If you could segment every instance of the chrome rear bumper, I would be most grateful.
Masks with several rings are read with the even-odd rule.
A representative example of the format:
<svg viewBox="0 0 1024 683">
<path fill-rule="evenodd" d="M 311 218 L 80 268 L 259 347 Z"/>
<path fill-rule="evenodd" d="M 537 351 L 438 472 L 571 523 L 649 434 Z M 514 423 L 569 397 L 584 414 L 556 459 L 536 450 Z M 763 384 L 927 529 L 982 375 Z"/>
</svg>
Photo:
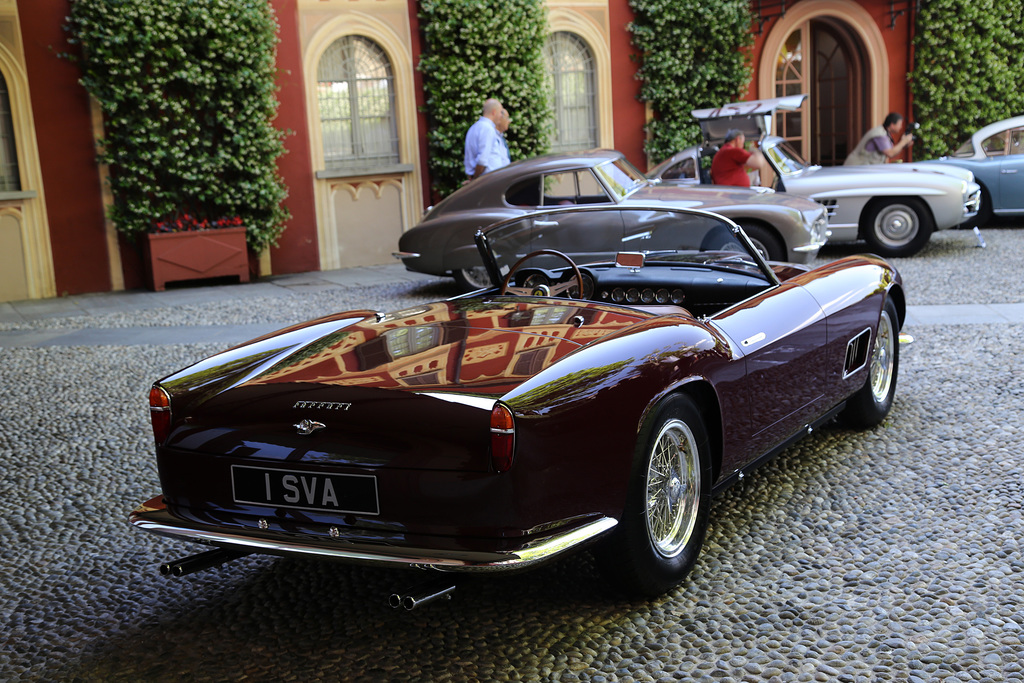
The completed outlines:
<svg viewBox="0 0 1024 683">
<path fill-rule="evenodd" d="M 363 564 L 402 565 L 449 571 L 503 571 L 527 568 L 553 559 L 591 540 L 613 528 L 618 522 L 610 517 L 601 517 L 566 531 L 527 541 L 513 551 L 485 552 L 404 546 L 356 540 L 338 535 L 334 526 L 318 533 L 307 529 L 300 533 L 267 529 L 234 529 L 183 519 L 171 514 L 159 495 L 130 512 L 128 521 L 133 525 L 151 533 L 239 551 L 294 556 L 316 556 Z"/>
</svg>

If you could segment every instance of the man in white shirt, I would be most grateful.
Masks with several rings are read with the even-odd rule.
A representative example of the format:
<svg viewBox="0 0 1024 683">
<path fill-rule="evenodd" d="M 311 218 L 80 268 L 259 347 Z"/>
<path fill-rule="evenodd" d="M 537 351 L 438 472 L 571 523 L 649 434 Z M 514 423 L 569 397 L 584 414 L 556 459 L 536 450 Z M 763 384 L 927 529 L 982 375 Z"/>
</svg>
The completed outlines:
<svg viewBox="0 0 1024 683">
<path fill-rule="evenodd" d="M 503 133 L 508 127 L 510 119 L 507 112 L 498 100 L 492 98 L 485 101 L 481 117 L 471 127 L 467 133 L 465 140 L 464 169 L 468 178 L 472 180 L 487 172 L 506 166 L 510 163 L 509 153 Z"/>
</svg>

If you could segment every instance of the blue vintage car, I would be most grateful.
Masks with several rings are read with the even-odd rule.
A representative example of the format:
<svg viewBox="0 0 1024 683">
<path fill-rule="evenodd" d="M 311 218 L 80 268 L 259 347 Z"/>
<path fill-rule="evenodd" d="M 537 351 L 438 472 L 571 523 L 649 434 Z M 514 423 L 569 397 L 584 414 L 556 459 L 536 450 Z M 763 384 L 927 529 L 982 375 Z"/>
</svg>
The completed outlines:
<svg viewBox="0 0 1024 683">
<path fill-rule="evenodd" d="M 993 217 L 1008 217 L 1024 215 L 1024 116 L 1017 116 L 981 127 L 949 157 L 942 157 L 934 162 L 954 165 L 972 171 L 982 190 L 981 208 L 975 221 L 979 225 L 986 223 Z"/>
</svg>

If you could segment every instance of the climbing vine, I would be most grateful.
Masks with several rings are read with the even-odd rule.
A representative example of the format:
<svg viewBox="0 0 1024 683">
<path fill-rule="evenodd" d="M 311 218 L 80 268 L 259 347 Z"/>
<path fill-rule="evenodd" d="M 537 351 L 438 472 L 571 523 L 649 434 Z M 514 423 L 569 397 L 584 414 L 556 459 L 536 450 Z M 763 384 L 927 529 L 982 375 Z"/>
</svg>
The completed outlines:
<svg viewBox="0 0 1024 683">
<path fill-rule="evenodd" d="M 1024 22 L 1024 3 L 998 0 L 978 0 L 968 3 L 957 0 L 932 0 L 921 4 L 916 23 L 915 60 L 912 76 L 913 119 L 921 125 L 913 151 L 915 159 L 926 159 L 949 154 L 973 132 L 984 125 L 1012 116 L 1024 114 L 1024 90 L 1021 86 L 1021 75 L 1024 71 L 1024 34 L 1019 30 Z"/>
<path fill-rule="evenodd" d="M 647 126 L 646 152 L 653 164 L 661 161 L 680 149 L 700 142 L 700 129 L 690 113 L 694 109 L 717 106 L 740 99 L 752 77 L 748 50 L 753 44 L 749 0 L 713 0 L 698 2 L 681 2 L 677 0 L 629 0 L 636 17 L 629 26 L 634 44 L 641 53 L 637 77 L 642 80 L 640 100 L 650 104 L 654 117 Z"/>
<path fill-rule="evenodd" d="M 545 74 L 543 47 L 548 34 L 547 11 L 542 0 L 423 0 L 419 6 L 424 38 L 424 53 L 418 66 L 423 76 L 426 112 L 429 122 L 429 166 L 435 191 L 442 196 L 458 188 L 466 176 L 463 166 L 464 141 L 467 130 L 479 118 L 485 98 L 498 98 L 510 113 L 512 124 L 506 135 L 512 160 L 536 156 L 548 151 L 552 113 L 551 96 Z"/>
<path fill-rule="evenodd" d="M 284 150 L 283 133 L 272 126 L 277 107 L 275 76 L 277 23 L 267 0 L 72 0 L 66 28 L 71 49 L 66 55 L 78 62 L 82 73 L 81 83 L 102 107 L 104 130 L 99 161 L 109 164 L 113 204 L 110 214 L 118 230 L 130 237 L 171 225 L 245 224 L 249 245 L 258 251 L 277 240 L 289 214 L 282 204 L 287 192 L 275 163 Z"/>
</svg>

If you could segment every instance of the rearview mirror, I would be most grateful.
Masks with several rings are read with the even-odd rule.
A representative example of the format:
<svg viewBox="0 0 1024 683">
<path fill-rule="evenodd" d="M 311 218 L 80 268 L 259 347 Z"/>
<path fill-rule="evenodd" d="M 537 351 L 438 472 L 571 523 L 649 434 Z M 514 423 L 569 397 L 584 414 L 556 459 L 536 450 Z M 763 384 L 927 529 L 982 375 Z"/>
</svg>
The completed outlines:
<svg viewBox="0 0 1024 683">
<path fill-rule="evenodd" d="M 637 252 L 617 252 L 615 263 L 617 267 L 632 268 L 643 268 L 645 261 L 645 257 L 643 253 Z"/>
</svg>

